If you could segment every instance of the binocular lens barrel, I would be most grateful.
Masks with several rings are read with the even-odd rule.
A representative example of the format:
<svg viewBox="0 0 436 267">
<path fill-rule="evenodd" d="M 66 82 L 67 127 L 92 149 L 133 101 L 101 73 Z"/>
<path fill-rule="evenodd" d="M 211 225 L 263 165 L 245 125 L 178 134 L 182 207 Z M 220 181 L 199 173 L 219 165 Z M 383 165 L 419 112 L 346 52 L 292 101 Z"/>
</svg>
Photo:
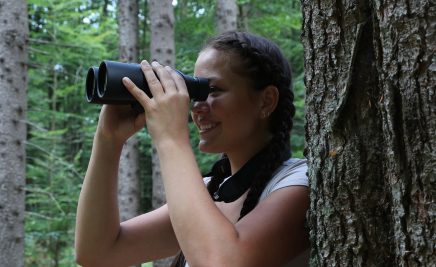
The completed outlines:
<svg viewBox="0 0 436 267">
<path fill-rule="evenodd" d="M 123 77 L 128 77 L 142 90 L 150 97 L 152 96 L 145 78 L 139 64 L 110 61 L 104 60 L 99 67 L 93 67 L 89 68 L 86 80 L 86 98 L 89 103 L 104 104 L 138 104 L 136 100 L 123 85 L 122 80 Z M 194 101 L 205 101 L 209 93 L 209 80 L 205 78 L 189 76 L 177 71 L 183 78 L 186 84 L 190 98 Z"/>
<path fill-rule="evenodd" d="M 98 93 L 98 78 L 99 68 L 97 67 L 93 67 L 89 68 L 88 73 L 86 79 L 86 98 L 89 103 L 93 103 L 100 104 L 108 103 L 99 98 Z"/>
</svg>

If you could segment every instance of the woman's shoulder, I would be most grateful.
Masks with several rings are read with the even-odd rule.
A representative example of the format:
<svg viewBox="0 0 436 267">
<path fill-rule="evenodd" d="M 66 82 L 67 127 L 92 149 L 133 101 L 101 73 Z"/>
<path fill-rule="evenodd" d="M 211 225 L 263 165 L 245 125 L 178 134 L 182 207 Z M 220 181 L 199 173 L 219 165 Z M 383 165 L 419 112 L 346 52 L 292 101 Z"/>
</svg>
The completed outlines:
<svg viewBox="0 0 436 267">
<path fill-rule="evenodd" d="M 284 161 L 280 167 L 279 166 L 279 170 L 284 168 L 289 169 L 291 169 L 306 168 L 307 171 L 307 160 L 306 159 L 296 158 L 289 158 L 288 160 Z M 277 174 L 277 171 L 276 172 Z"/>
<path fill-rule="evenodd" d="M 282 164 L 274 173 L 271 179 L 270 183 L 279 183 L 282 181 L 286 181 L 295 185 L 303 185 L 308 186 L 307 171 L 308 167 L 307 166 L 307 159 L 291 158 L 282 163 Z"/>
<path fill-rule="evenodd" d="M 271 179 L 266 186 L 260 198 L 260 200 L 264 199 L 273 192 L 279 189 L 290 186 L 309 186 L 307 174 L 307 159 L 291 158 L 282 163 L 282 165 L 276 170 Z"/>
</svg>

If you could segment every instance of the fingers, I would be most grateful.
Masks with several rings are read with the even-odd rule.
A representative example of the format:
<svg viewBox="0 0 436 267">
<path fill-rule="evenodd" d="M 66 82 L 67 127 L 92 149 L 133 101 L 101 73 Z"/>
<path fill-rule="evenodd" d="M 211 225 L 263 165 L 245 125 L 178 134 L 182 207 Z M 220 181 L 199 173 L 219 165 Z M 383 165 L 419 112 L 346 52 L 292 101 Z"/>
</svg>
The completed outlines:
<svg viewBox="0 0 436 267">
<path fill-rule="evenodd" d="M 151 63 L 151 65 L 158 76 L 163 87 L 165 92 L 170 94 L 175 93 L 179 90 L 178 89 L 173 78 L 172 77 L 170 72 L 171 68 L 167 66 L 167 67 L 162 66 L 162 65 L 155 61 Z"/>
<path fill-rule="evenodd" d="M 150 100 L 150 99 L 144 91 L 140 89 L 132 82 L 130 78 L 126 77 L 125 76 L 122 80 L 122 81 L 124 85 L 136 100 L 145 108 Z"/>
<path fill-rule="evenodd" d="M 148 86 L 151 93 L 154 97 L 158 97 L 164 93 L 164 88 L 161 82 L 157 77 L 151 65 L 145 60 L 143 60 L 140 65 L 145 77 Z"/>
<path fill-rule="evenodd" d="M 176 88 L 180 94 L 188 95 L 188 91 L 186 87 L 186 84 L 182 76 L 169 66 L 166 66 L 165 68 L 170 74 L 175 84 Z"/>
<path fill-rule="evenodd" d="M 188 96 L 188 93 L 185 82 L 182 76 L 178 74 L 175 70 L 168 66 L 165 67 L 155 61 L 150 64 L 145 60 L 143 60 L 140 65 L 146 79 L 147 84 L 149 89 L 151 93 L 154 98 L 159 98 L 167 94 L 173 94 L 177 93 Z M 147 104 L 150 104 L 151 98 L 143 91 L 136 86 L 128 77 L 124 77 L 122 81 L 125 86 L 136 100 L 146 109 Z"/>
<path fill-rule="evenodd" d="M 157 97 L 162 95 L 162 93 L 170 94 L 178 92 L 175 82 L 167 68 L 158 63 L 159 62 L 153 61 L 150 65 L 147 61 L 143 60 L 141 63 L 141 67 L 144 73 L 149 88 L 152 95 Z"/>
</svg>

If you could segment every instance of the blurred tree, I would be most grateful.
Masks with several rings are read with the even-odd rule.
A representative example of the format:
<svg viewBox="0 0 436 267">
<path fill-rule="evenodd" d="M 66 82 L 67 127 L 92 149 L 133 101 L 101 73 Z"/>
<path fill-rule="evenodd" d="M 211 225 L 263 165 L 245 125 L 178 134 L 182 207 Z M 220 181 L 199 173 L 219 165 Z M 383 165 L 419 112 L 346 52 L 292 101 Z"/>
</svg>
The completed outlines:
<svg viewBox="0 0 436 267">
<path fill-rule="evenodd" d="M 217 32 L 220 33 L 237 29 L 238 13 L 238 7 L 236 3 L 236 0 L 217 0 L 216 5 L 216 22 Z"/>
<path fill-rule="evenodd" d="M 155 60 L 162 64 L 162 65 L 175 66 L 175 53 L 174 30 L 174 12 L 172 2 L 171 0 L 149 0 L 149 16 L 151 23 L 150 27 L 151 35 L 150 49 L 151 61 Z M 154 145 L 152 149 L 153 187 L 153 192 L 152 205 L 155 209 L 165 204 L 166 201 L 158 156 Z M 168 258 L 153 262 L 153 267 L 168 266 L 172 260 L 172 258 Z"/>
<path fill-rule="evenodd" d="M 120 220 L 124 221 L 138 215 L 140 207 L 140 189 L 139 164 L 139 140 L 137 135 L 130 137 L 124 145 L 120 159 L 118 187 L 118 198 L 120 214 Z M 119 58 L 121 62 L 137 62 L 139 51 L 139 39 L 138 41 L 139 26 L 138 17 L 139 9 L 137 0 L 118 0 L 118 17 L 119 49 L 120 54 Z"/>
<path fill-rule="evenodd" d="M 2 37 L 0 41 L 0 110 L 1 114 L 0 121 L 0 266 L 24 266 L 24 224 L 25 202 L 25 173 L 26 155 L 25 151 L 26 135 L 27 94 L 28 38 L 28 23 L 26 1 L 21 0 L 13 1 L 0 0 L 0 33 Z"/>
<path fill-rule="evenodd" d="M 312 266 L 434 266 L 436 261 L 435 247 L 436 145 L 436 104 L 434 91 L 436 82 L 434 54 L 436 50 L 435 33 L 435 4 L 430 1 L 402 1 L 396 0 L 376 1 L 344 1 L 326 0 L 319 2 L 302 0 L 304 19 L 303 43 L 305 48 L 305 56 L 307 96 L 307 146 L 311 192 L 311 204 L 309 217 L 312 245 Z"/>
</svg>

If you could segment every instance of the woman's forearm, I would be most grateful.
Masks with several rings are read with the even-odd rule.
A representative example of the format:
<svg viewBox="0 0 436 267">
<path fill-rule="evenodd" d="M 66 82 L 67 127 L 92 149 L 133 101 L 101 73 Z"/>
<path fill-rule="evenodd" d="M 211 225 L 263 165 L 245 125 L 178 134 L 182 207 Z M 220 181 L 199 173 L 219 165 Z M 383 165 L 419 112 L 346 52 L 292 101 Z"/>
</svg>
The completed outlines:
<svg viewBox="0 0 436 267">
<path fill-rule="evenodd" d="M 189 143 L 185 144 L 170 143 L 156 145 L 160 160 L 162 176 L 164 181 L 167 201 L 172 224 L 181 247 L 191 264 L 198 263 L 197 260 L 209 262 L 221 257 L 225 253 L 231 249 L 232 245 L 236 245 L 238 235 L 234 226 L 220 211 L 212 200 L 204 184 L 199 170 L 196 164 L 195 158 Z M 193 256 L 196 258 L 189 258 Z"/>
<path fill-rule="evenodd" d="M 75 243 L 77 259 L 79 262 L 84 258 L 104 256 L 105 251 L 113 244 L 116 239 L 119 232 L 119 216 L 117 198 L 117 179 L 119 160 L 122 148 L 122 145 L 116 143 L 106 139 L 98 137 L 98 132 L 94 139 L 91 157 L 82 188 L 79 199 L 76 224 Z"/>
</svg>

